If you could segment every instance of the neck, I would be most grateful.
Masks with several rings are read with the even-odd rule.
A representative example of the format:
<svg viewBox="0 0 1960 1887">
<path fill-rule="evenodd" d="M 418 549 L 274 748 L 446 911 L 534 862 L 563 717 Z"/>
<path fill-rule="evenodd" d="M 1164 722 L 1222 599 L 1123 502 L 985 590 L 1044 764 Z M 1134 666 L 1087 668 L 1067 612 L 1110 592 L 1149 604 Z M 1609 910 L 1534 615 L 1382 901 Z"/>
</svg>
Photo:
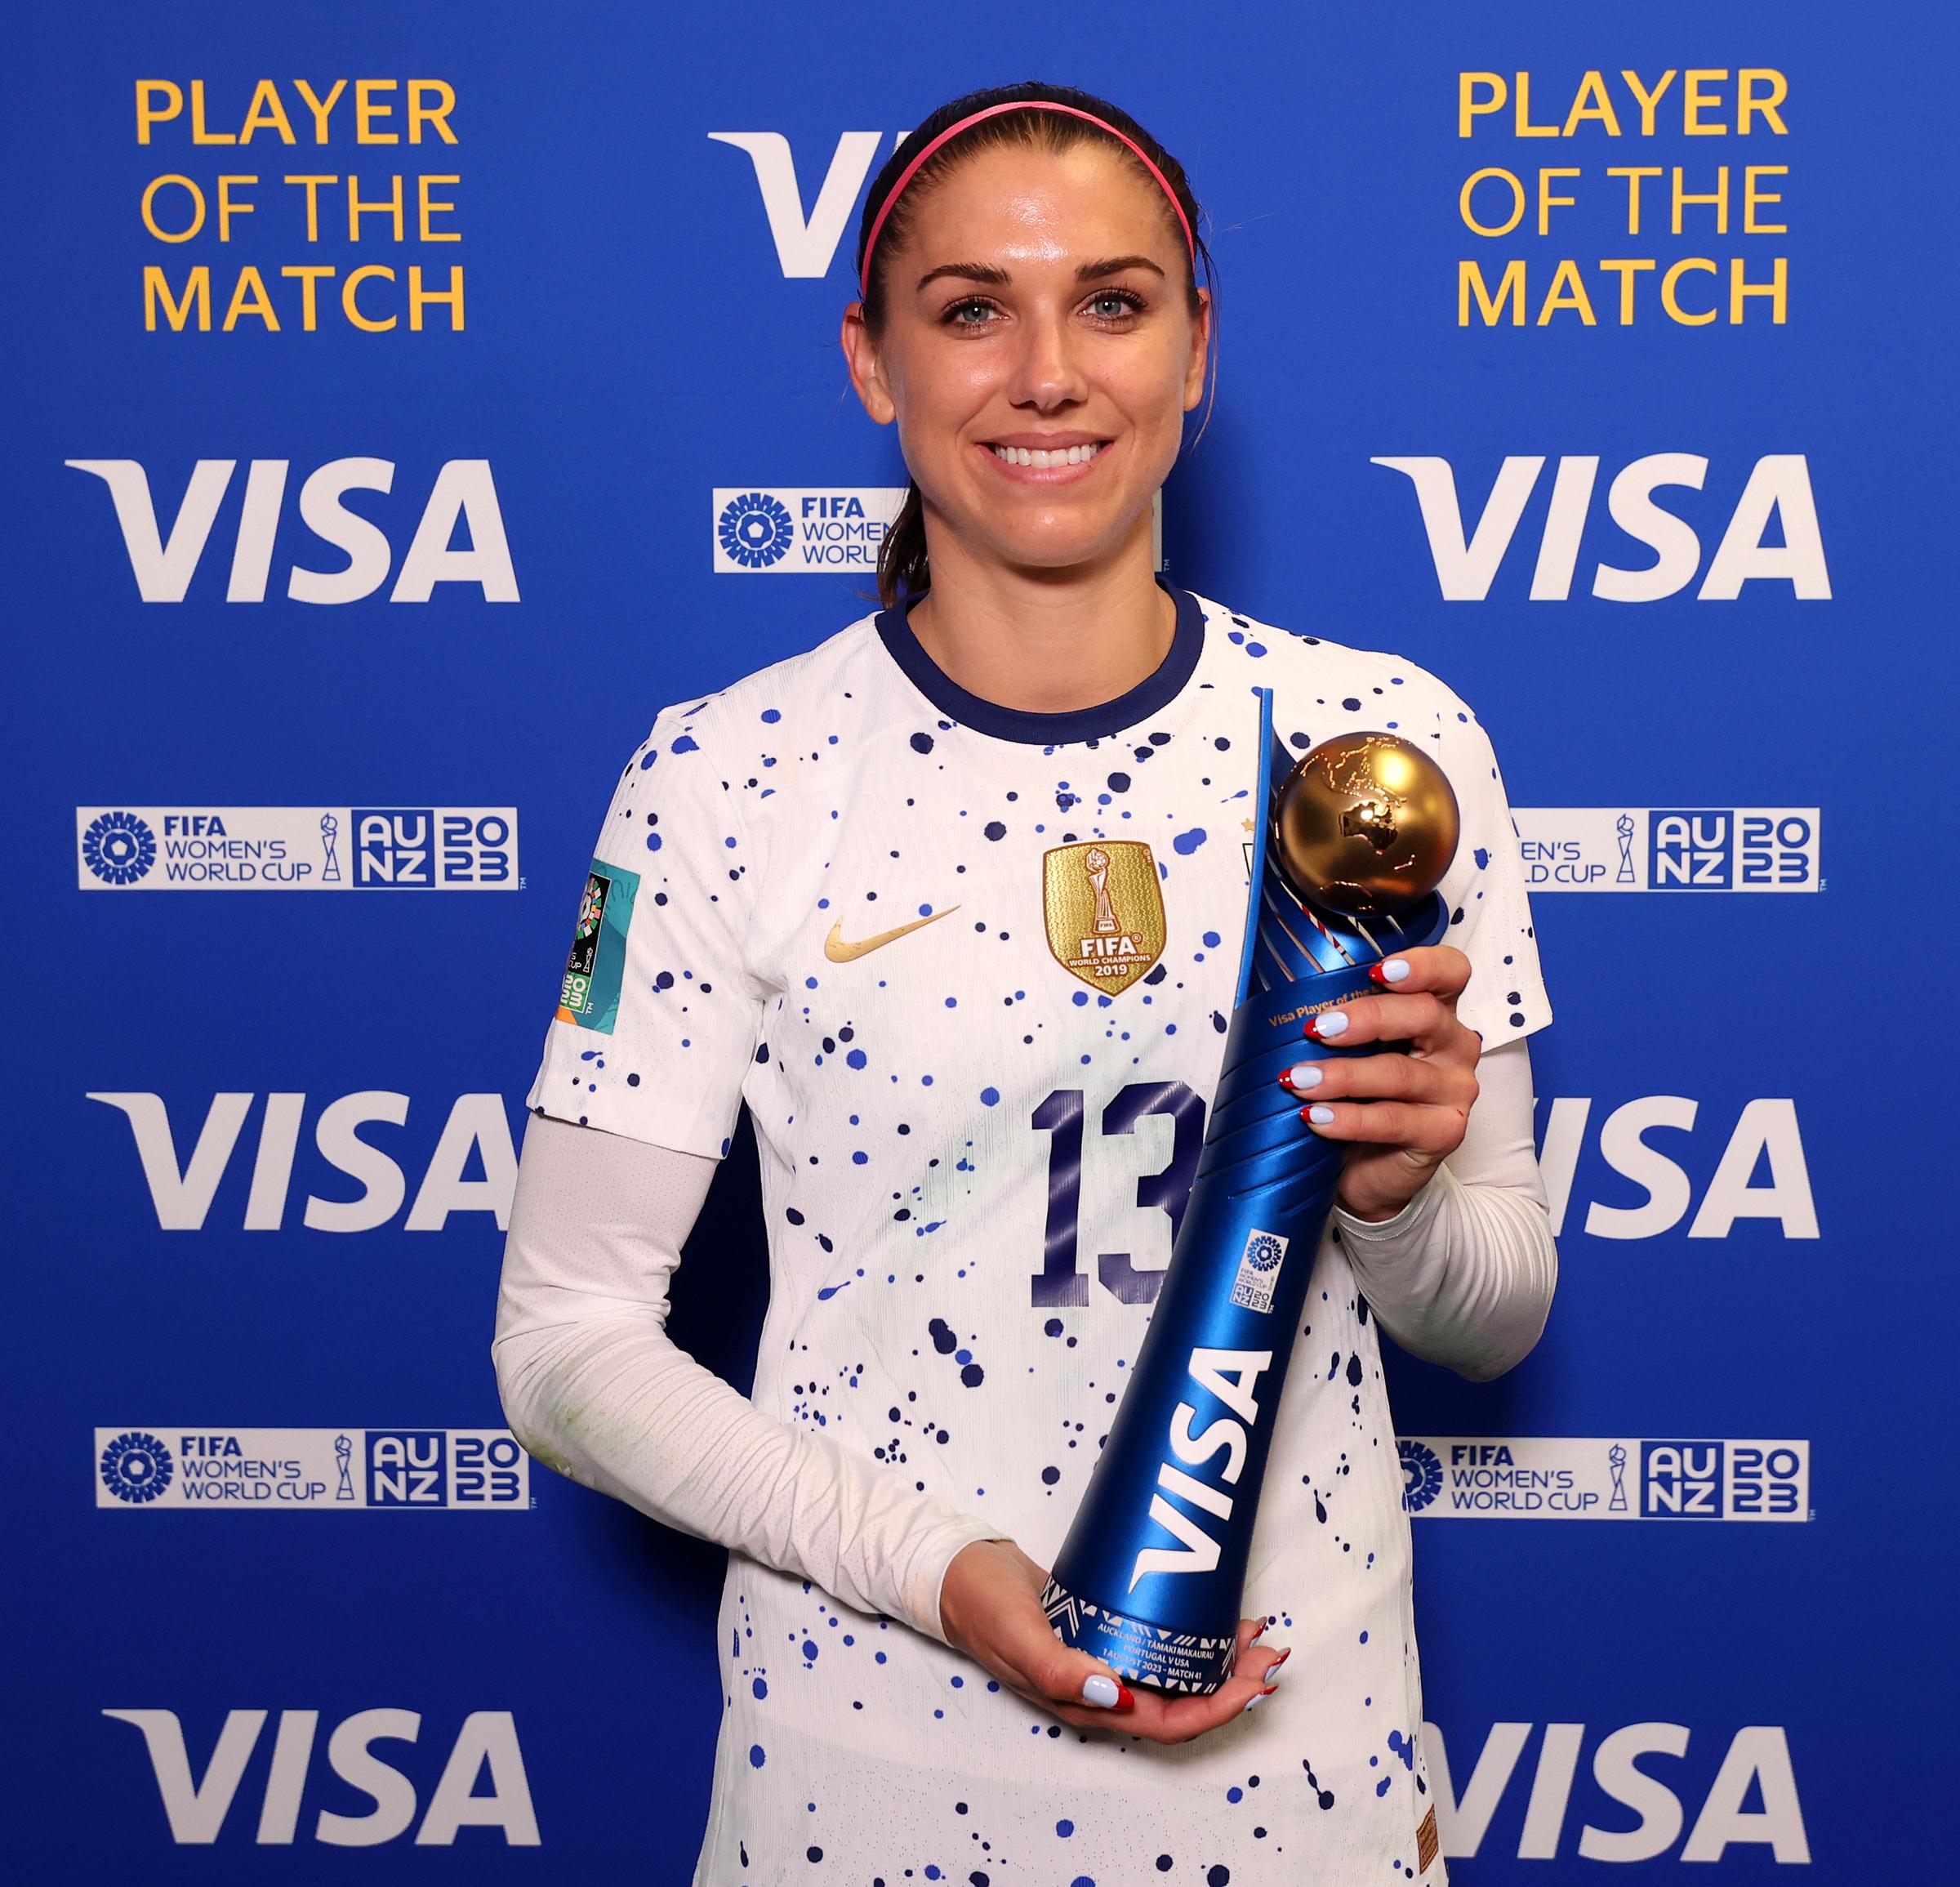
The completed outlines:
<svg viewBox="0 0 1960 1887">
<path fill-rule="evenodd" d="M 1166 659 L 1175 633 L 1175 600 L 1156 582 L 1150 560 L 1151 516 L 1146 511 L 1129 539 L 1106 560 L 1062 571 L 977 561 L 944 531 L 928 537 L 933 584 L 906 618 L 922 649 L 946 675 L 969 693 L 1001 707 L 1031 712 L 1067 712 L 1113 701 L 1143 681 Z"/>
</svg>

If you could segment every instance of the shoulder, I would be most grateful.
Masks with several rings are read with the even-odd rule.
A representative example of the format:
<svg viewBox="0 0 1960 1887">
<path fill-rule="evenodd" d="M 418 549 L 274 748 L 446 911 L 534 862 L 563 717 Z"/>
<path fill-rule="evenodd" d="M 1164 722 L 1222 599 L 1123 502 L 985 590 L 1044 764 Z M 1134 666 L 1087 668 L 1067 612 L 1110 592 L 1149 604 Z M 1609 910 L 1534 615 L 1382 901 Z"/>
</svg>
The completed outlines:
<svg viewBox="0 0 1960 1887">
<path fill-rule="evenodd" d="M 861 725 L 866 716 L 882 711 L 882 668 L 889 666 L 877 636 L 875 615 L 868 613 L 806 651 L 756 669 L 708 694 L 663 705 L 627 765 L 627 773 L 665 768 L 669 775 L 721 773 L 745 779 L 759 769 L 767 770 L 784 754 L 802 752 L 811 742 L 834 744 L 843 725 Z"/>
<path fill-rule="evenodd" d="M 873 616 L 866 615 L 808 650 L 755 670 L 715 690 L 663 705 L 620 771 L 600 840 L 600 854 L 617 862 L 641 863 L 640 851 L 660 853 L 666 883 L 690 871 L 702 881 L 742 882 L 758 862 L 777 809 L 804 796 L 777 792 L 799 766 L 826 752 L 851 729 L 853 707 L 872 695 L 879 647 Z"/>
<path fill-rule="evenodd" d="M 1448 741 L 1454 730 L 1477 726 L 1477 716 L 1467 702 L 1442 677 L 1403 655 L 1351 645 L 1326 636 L 1273 624 L 1200 596 L 1209 628 L 1207 656 L 1227 677 L 1273 690 L 1276 734 L 1290 747 L 1307 745 L 1363 717 L 1412 737 L 1436 733 Z"/>
</svg>

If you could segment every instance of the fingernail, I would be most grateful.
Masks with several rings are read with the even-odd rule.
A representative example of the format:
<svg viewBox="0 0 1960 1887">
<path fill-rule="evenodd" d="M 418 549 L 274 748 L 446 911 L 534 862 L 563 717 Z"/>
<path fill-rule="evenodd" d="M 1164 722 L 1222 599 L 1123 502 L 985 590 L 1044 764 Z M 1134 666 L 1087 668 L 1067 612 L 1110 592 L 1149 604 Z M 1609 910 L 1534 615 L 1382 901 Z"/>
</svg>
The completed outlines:
<svg viewBox="0 0 1960 1887">
<path fill-rule="evenodd" d="M 1080 1695 L 1085 1703 L 1095 1707 L 1107 1709 L 1116 1708 L 1123 1698 L 1124 1688 L 1115 1678 L 1095 1672 L 1084 1680 Z"/>
<path fill-rule="evenodd" d="M 1284 1070 L 1279 1077 L 1280 1083 L 1291 1091 L 1297 1092 L 1318 1086 L 1323 1078 L 1322 1069 L 1313 1063 L 1304 1063 Z"/>
<path fill-rule="evenodd" d="M 1249 1646 L 1257 1644 L 1268 1629 L 1272 1621 L 1269 1619 L 1262 1622 L 1248 1642 Z"/>
<path fill-rule="evenodd" d="M 1243 1709 L 1248 1713 L 1256 1706 L 1274 1693 L 1277 1686 L 1270 1686 L 1251 1697 Z"/>
<path fill-rule="evenodd" d="M 1281 1667 L 1291 1655 L 1291 1647 L 1288 1647 L 1274 1659 L 1267 1669 L 1265 1677 L 1268 1685 L 1276 1684 Z"/>
<path fill-rule="evenodd" d="M 1396 984 L 1405 979 L 1410 973 L 1410 966 L 1405 960 L 1396 958 L 1378 962 L 1370 966 L 1369 973 L 1371 979 L 1379 984 Z"/>
<path fill-rule="evenodd" d="M 1303 1110 L 1303 1117 L 1313 1125 L 1323 1126 L 1332 1123 L 1335 1117 L 1332 1108 L 1324 1104 L 1316 1104 Z"/>
<path fill-rule="evenodd" d="M 1316 1039 L 1327 1040 L 1337 1037 L 1346 1032 L 1349 1025 L 1349 1017 L 1340 1010 L 1332 1010 L 1310 1018 L 1305 1025 L 1305 1033 Z"/>
</svg>

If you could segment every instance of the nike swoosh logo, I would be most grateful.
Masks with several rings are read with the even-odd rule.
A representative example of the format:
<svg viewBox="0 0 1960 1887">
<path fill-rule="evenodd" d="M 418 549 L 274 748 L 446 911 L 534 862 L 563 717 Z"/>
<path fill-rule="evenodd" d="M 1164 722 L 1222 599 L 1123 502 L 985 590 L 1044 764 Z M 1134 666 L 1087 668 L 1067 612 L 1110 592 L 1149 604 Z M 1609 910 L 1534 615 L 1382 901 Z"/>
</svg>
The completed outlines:
<svg viewBox="0 0 1960 1887">
<path fill-rule="evenodd" d="M 856 960 L 909 933 L 934 922 L 960 908 L 951 907 L 856 942 L 846 942 L 841 935 L 841 921 L 834 923 L 824 943 L 824 954 L 830 961 L 843 963 Z"/>
</svg>

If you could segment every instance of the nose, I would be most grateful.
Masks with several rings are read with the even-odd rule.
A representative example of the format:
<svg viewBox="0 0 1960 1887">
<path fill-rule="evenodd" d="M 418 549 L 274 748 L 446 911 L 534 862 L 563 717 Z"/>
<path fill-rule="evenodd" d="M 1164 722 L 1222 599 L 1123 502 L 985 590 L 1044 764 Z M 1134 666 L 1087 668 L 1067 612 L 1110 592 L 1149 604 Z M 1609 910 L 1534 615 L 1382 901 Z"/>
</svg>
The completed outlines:
<svg viewBox="0 0 1960 1887">
<path fill-rule="evenodd" d="M 1032 311 L 1021 322 L 1021 346 L 1012 380 L 1010 395 L 1013 404 L 1048 412 L 1085 399 L 1087 388 L 1076 337 L 1066 312 Z"/>
</svg>

